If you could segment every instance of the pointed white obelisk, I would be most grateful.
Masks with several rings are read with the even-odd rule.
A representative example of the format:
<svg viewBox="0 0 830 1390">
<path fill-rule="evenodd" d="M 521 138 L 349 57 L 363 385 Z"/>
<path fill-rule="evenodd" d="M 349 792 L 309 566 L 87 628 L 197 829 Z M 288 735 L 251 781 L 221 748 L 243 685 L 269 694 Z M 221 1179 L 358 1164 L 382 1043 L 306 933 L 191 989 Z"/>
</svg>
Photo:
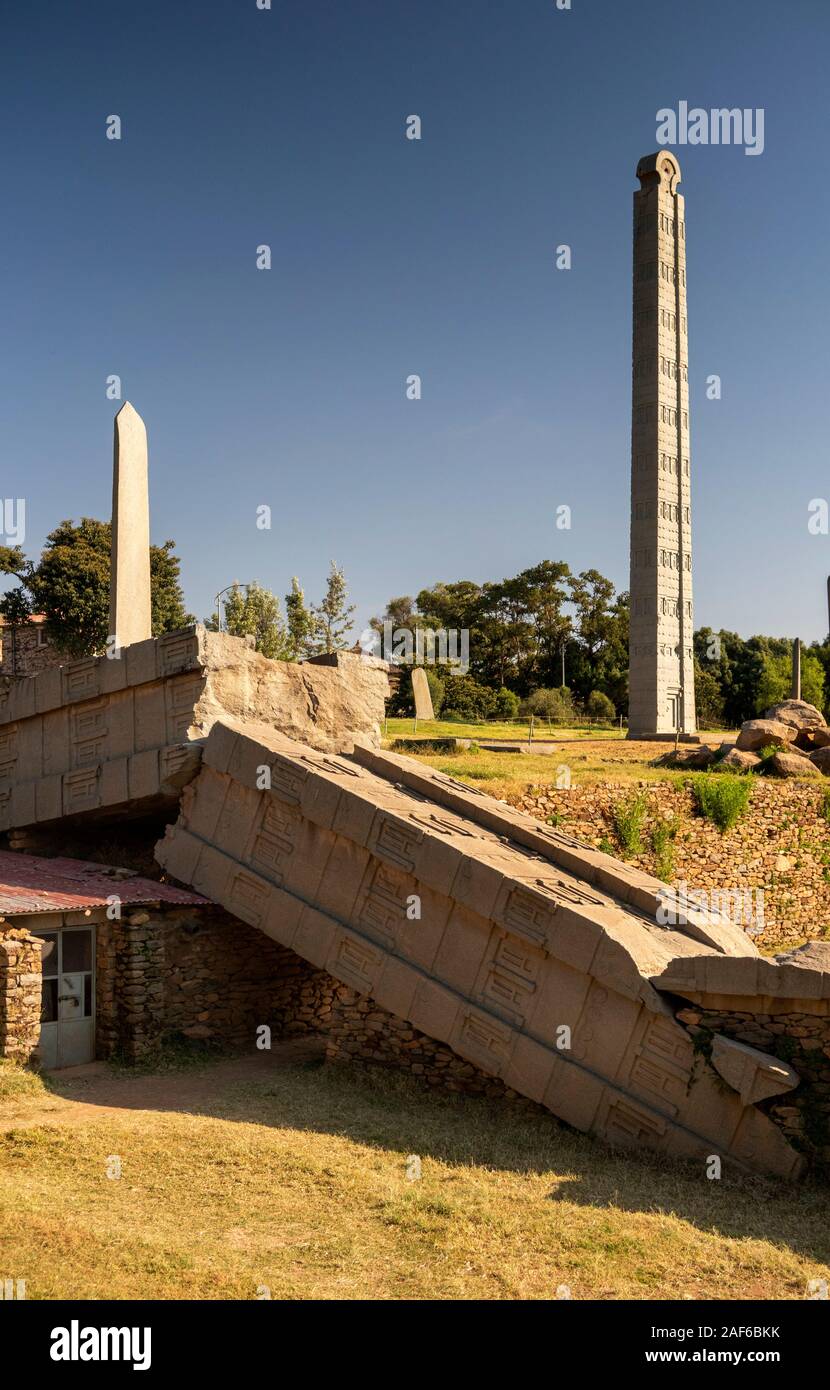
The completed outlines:
<svg viewBox="0 0 830 1390">
<path fill-rule="evenodd" d="M 147 435 L 143 420 L 130 403 L 126 401 L 115 417 L 114 433 L 111 575 L 110 586 L 110 633 L 118 649 L 152 637 L 151 610 L 149 515 Z"/>
</svg>

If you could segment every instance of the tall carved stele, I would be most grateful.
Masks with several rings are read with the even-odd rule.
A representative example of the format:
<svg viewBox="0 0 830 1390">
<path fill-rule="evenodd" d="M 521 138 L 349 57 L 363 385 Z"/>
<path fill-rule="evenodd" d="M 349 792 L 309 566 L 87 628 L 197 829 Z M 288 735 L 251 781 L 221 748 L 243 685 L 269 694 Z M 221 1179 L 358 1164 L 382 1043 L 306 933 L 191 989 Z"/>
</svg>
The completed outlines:
<svg viewBox="0 0 830 1390">
<path fill-rule="evenodd" d="M 692 640 L 693 636 L 685 216 L 683 197 L 676 190 L 681 178 L 678 160 L 665 150 L 641 159 L 636 170 L 642 187 L 634 194 L 633 317 L 633 375 L 630 567 L 629 737 L 694 733 L 696 729 Z"/>
<path fill-rule="evenodd" d="M 115 417 L 114 440 L 110 598 L 110 635 L 115 637 L 118 648 L 152 637 L 147 437 L 144 422 L 129 402 L 125 402 Z"/>
</svg>

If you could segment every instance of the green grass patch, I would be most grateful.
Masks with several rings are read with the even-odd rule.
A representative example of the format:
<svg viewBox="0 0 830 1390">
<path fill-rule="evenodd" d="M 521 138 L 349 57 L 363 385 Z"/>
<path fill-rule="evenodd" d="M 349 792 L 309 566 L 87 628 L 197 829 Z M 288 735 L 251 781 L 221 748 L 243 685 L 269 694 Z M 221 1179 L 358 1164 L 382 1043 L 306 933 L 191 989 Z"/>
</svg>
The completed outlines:
<svg viewBox="0 0 830 1390">
<path fill-rule="evenodd" d="M 615 831 L 624 854 L 637 855 L 643 853 L 644 847 L 642 834 L 647 813 L 647 801 L 642 792 L 628 797 L 614 807 L 612 815 Z"/>
<path fill-rule="evenodd" d="M 752 793 L 752 784 L 749 778 L 739 775 L 706 773 L 694 781 L 692 788 L 694 797 L 701 814 L 715 824 L 723 833 L 732 828 L 747 809 Z"/>
<path fill-rule="evenodd" d="M 651 843 L 655 858 L 655 870 L 656 876 L 666 882 L 670 882 L 674 876 L 674 841 L 676 837 L 678 828 L 676 821 L 672 818 L 659 821 L 653 828 L 651 832 Z"/>
</svg>

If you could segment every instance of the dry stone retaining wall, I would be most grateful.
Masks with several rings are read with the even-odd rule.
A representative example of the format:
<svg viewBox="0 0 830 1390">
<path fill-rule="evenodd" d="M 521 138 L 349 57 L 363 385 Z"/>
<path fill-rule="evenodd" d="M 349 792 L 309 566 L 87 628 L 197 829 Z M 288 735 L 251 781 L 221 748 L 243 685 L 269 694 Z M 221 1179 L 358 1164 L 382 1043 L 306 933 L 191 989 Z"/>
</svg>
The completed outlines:
<svg viewBox="0 0 830 1390">
<path fill-rule="evenodd" d="M 534 1103 L 520 1096 L 497 1078 L 482 1071 L 456 1054 L 444 1045 L 413 1027 L 411 1022 L 397 1017 L 379 1006 L 371 996 L 361 995 L 346 986 L 336 986 L 330 1023 L 327 1033 L 326 1060 L 330 1063 L 355 1063 L 366 1066 L 378 1066 L 407 1071 L 428 1086 L 462 1094 L 503 1098 L 533 1107 Z"/>
<path fill-rule="evenodd" d="M 39 1041 L 41 1002 L 41 955 L 39 942 L 26 929 L 3 927 L 0 931 L 0 1056 L 24 1062 L 29 1060 Z"/>
<path fill-rule="evenodd" d="M 723 834 L 712 822 L 697 814 L 691 790 L 664 783 L 587 785 L 564 788 L 529 786 L 523 794 L 508 798 L 510 803 L 546 822 L 556 816 L 559 827 L 594 846 L 607 839 L 617 848 L 612 808 L 638 792 L 644 793 L 649 807 L 645 838 L 649 850 L 629 861 L 654 873 L 655 858 L 648 833 L 661 819 L 676 818 L 679 831 L 672 844 L 674 866 L 671 882 L 685 881 L 691 889 L 763 888 L 765 931 L 756 940 L 762 950 L 776 949 L 797 939 L 821 939 L 830 934 L 830 827 L 822 812 L 825 787 L 760 779 L 753 781 L 750 806 L 734 828 Z"/>
</svg>

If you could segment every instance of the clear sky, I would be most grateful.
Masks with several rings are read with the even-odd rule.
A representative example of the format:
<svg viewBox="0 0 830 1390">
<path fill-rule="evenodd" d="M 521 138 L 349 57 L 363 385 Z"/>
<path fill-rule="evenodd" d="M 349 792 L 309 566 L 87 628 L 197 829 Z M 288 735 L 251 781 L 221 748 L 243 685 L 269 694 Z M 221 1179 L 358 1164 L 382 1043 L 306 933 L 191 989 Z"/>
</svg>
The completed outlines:
<svg viewBox="0 0 830 1390">
<path fill-rule="evenodd" d="M 250 0 L 0 0 L 0 138 L 3 207 L 0 420 L 3 497 L 27 498 L 27 550 L 35 554 L 58 520 L 110 513 L 112 414 L 105 379 L 114 373 L 149 427 L 152 539 L 176 538 L 188 607 L 203 618 L 225 584 L 255 579 L 284 595 L 294 573 L 316 599 L 332 557 L 344 566 L 361 623 L 390 598 L 445 579 L 497 579 L 549 557 L 628 583 L 631 203 L 637 158 L 656 149 L 657 110 L 689 106 L 764 108 L 764 154 L 712 145 L 678 147 L 687 213 L 695 624 L 815 638 L 825 636 L 830 538 L 807 532 L 809 500 L 830 495 L 827 99 L 829 0 L 573 0 L 570 12 L 550 0 L 273 0 L 270 12 Z M 572 270 L 556 270 L 556 245 L 572 246 Z M 408 374 L 422 376 L 422 400 L 405 399 Z M 272 270 L 256 270 L 257 245 L 272 246 Z M 405 139 L 407 115 L 421 116 L 422 140 Z M 708 375 L 722 376 L 722 400 L 706 399 Z M 272 506 L 272 529 L 256 529 L 256 508 Z M 556 508 L 572 507 L 572 530 L 556 529 Z M 123 120 L 122 140 L 105 138 L 110 114 Z"/>
</svg>

